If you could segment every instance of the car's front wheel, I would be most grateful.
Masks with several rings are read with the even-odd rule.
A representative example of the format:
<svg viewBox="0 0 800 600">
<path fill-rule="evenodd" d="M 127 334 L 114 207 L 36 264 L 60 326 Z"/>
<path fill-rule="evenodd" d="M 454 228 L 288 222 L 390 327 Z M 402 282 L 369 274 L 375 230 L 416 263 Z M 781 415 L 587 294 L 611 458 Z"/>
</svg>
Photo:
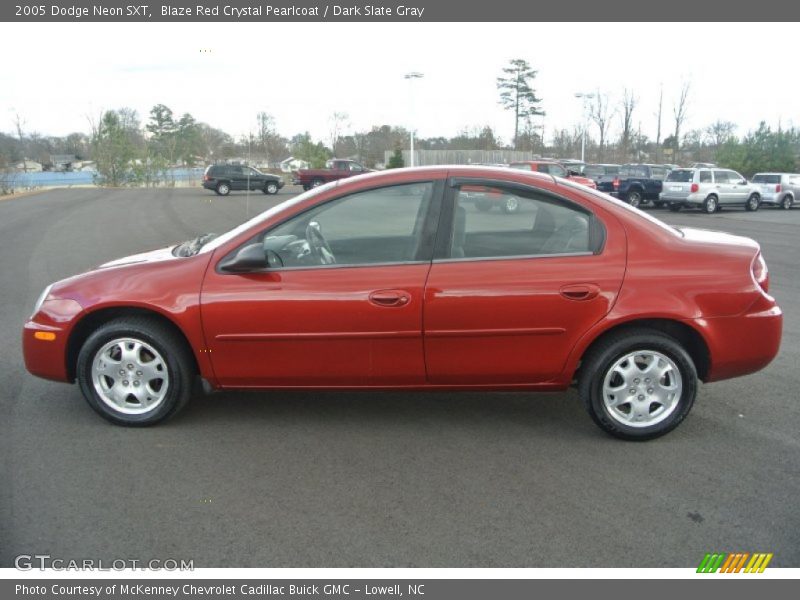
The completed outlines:
<svg viewBox="0 0 800 600">
<path fill-rule="evenodd" d="M 193 359 L 183 340 L 168 327 L 154 320 L 142 317 L 119 318 L 102 326 L 89 336 L 79 352 L 76 372 L 81 391 L 91 407 L 102 416 L 113 423 L 131 426 L 152 425 L 174 414 L 188 402 L 192 391 Z"/>
<path fill-rule="evenodd" d="M 592 419 L 603 430 L 616 437 L 629 440 L 648 440 L 665 434 L 677 427 L 690 411 L 696 395 L 698 378 L 694 363 L 689 355 L 677 340 L 658 331 L 647 329 L 634 329 L 612 335 L 598 344 L 583 361 L 579 377 L 579 394 Z"/>
<path fill-rule="evenodd" d="M 760 196 L 757 194 L 752 194 L 748 199 L 745 206 L 746 210 L 753 212 L 758 210 L 760 206 Z"/>
<path fill-rule="evenodd" d="M 519 199 L 515 196 L 508 196 L 503 200 L 501 204 L 501 208 L 504 213 L 511 214 L 515 213 L 519 211 L 520 207 Z"/>
</svg>

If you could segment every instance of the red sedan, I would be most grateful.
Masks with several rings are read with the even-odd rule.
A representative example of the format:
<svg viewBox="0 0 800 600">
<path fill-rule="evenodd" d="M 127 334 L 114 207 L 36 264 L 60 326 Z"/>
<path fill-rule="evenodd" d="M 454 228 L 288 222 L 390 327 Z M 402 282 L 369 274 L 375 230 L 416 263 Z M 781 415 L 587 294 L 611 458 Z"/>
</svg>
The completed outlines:
<svg viewBox="0 0 800 600">
<path fill-rule="evenodd" d="M 176 246 L 121 259 L 47 287 L 23 331 L 24 360 L 31 374 L 64 382 L 78 382 L 91 407 L 113 423 L 149 426 L 177 412 L 189 399 L 197 376 L 207 389 L 412 389 L 554 391 L 576 384 L 587 411 L 603 430 L 625 439 L 649 439 L 676 428 L 692 408 L 699 381 L 711 382 L 763 369 L 778 353 L 783 315 L 768 291 L 768 270 L 755 241 L 722 233 L 673 228 L 611 197 L 549 175 L 484 167 L 437 167 L 373 173 L 324 185 L 275 207 L 225 234 L 204 236 Z M 481 211 L 476 207 L 475 190 L 517 199 L 515 212 Z"/>
</svg>

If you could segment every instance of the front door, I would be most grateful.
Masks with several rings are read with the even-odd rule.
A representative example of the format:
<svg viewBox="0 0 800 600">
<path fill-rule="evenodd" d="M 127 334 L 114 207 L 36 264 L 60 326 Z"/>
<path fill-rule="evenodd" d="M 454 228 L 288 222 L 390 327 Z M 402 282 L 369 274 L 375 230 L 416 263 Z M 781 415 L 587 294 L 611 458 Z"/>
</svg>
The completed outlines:
<svg viewBox="0 0 800 600">
<path fill-rule="evenodd" d="M 202 318 L 207 345 L 219 385 L 231 387 L 399 386 L 425 383 L 422 335 L 423 290 L 429 269 L 442 186 L 429 181 L 380 188 L 339 197 L 294 217 L 246 242 L 262 242 L 274 268 L 243 274 L 224 273 L 214 268 L 224 257 L 214 257 L 202 289 Z"/>
<path fill-rule="evenodd" d="M 510 188 L 486 182 L 486 192 L 517 197 L 519 209 L 515 212 L 479 211 L 463 188 L 473 189 L 480 181 L 454 181 L 442 225 L 451 221 L 449 235 L 444 236 L 446 249 L 439 248 L 432 266 L 425 291 L 424 329 L 426 362 L 431 384 L 520 384 L 548 382 L 561 372 L 569 352 L 581 336 L 610 310 L 622 282 L 625 266 L 625 233 L 612 217 L 601 218 L 581 206 L 541 190 Z"/>
</svg>

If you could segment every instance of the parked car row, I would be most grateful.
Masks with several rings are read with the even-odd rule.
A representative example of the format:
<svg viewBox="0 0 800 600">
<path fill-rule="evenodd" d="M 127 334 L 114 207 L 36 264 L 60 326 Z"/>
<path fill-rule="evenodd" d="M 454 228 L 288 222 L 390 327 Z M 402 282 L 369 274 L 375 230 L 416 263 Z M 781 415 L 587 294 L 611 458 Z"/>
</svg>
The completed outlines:
<svg viewBox="0 0 800 600">
<path fill-rule="evenodd" d="M 599 190 L 621 199 L 636 207 L 650 203 L 657 207 L 667 206 L 671 210 L 677 212 L 684 208 L 700 209 L 707 213 L 713 213 L 724 207 L 741 206 L 750 211 L 755 211 L 763 204 L 789 209 L 793 206 L 800 187 L 800 174 L 782 173 L 758 173 L 749 180 L 736 171 L 719 167 L 709 163 L 697 163 L 690 168 L 681 168 L 673 165 L 639 164 L 616 165 L 612 164 L 588 164 L 584 169 L 584 175 L 592 179 Z"/>
<path fill-rule="evenodd" d="M 509 164 L 509 168 L 548 174 L 563 178 L 621 199 L 636 207 L 650 203 L 658 208 L 664 206 L 675 212 L 685 208 L 693 208 L 712 213 L 730 206 L 742 206 L 747 210 L 755 212 L 763 203 L 789 209 L 794 205 L 797 193 L 800 189 L 800 174 L 780 173 L 758 173 L 749 181 L 738 172 L 708 163 L 695 163 L 692 167 L 684 168 L 661 164 L 588 164 L 575 160 L 540 159 L 528 161 L 516 161 Z M 206 168 L 202 186 L 224 196 L 232 190 L 261 190 L 266 194 L 276 194 L 284 185 L 283 179 L 276 175 L 266 174 L 247 166 L 237 165 L 213 165 Z M 371 171 L 358 162 L 344 159 L 331 159 L 324 169 L 302 169 L 294 173 L 292 183 L 308 190 L 319 185 Z M 487 211 L 496 206 L 508 214 L 516 211 L 518 207 L 505 198 L 474 192 L 474 201 L 479 210 Z"/>
</svg>

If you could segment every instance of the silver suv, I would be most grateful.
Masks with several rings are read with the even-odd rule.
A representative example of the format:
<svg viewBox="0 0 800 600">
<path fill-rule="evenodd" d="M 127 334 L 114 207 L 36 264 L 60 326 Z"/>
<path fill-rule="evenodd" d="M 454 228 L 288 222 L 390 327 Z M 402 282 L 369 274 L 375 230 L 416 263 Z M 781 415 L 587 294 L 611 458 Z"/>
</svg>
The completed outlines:
<svg viewBox="0 0 800 600">
<path fill-rule="evenodd" d="M 683 208 L 699 208 L 709 214 L 718 211 L 724 206 L 743 206 L 749 211 L 758 210 L 761 202 L 761 192 L 759 186 L 748 182 L 740 173 L 731 170 L 718 168 L 680 168 L 670 172 L 664 182 L 658 201 L 664 204 L 668 204 L 671 211 L 676 212 Z"/>
<path fill-rule="evenodd" d="M 758 173 L 752 177 L 752 182 L 759 187 L 762 203 L 775 205 L 785 209 L 790 209 L 796 201 L 798 194 L 800 194 L 800 174 L 778 173 Z"/>
</svg>

